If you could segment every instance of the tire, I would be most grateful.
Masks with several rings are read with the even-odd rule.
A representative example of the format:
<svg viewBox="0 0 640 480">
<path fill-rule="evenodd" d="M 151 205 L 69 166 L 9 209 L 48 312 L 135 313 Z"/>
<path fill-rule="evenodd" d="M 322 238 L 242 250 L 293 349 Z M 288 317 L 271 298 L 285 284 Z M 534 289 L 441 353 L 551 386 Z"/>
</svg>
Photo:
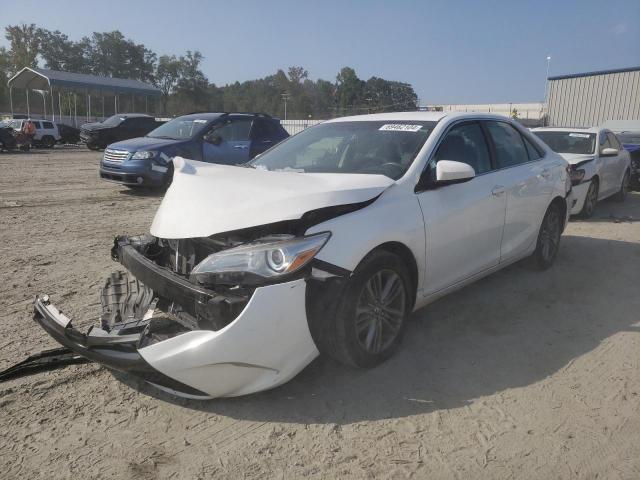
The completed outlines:
<svg viewBox="0 0 640 480">
<path fill-rule="evenodd" d="M 376 250 L 365 257 L 349 279 L 336 314 L 325 328 L 325 333 L 321 350 L 343 364 L 361 368 L 370 368 L 383 362 L 393 354 L 401 342 L 413 303 L 413 285 L 407 267 L 398 256 L 383 250 Z M 385 302 L 385 290 L 388 289 Z M 395 292 L 392 298 L 388 297 Z"/>
<path fill-rule="evenodd" d="M 630 179 L 630 175 L 629 170 L 626 170 L 622 180 L 620 188 L 618 192 L 613 197 L 615 201 L 620 202 L 624 202 L 626 198 L 627 194 L 629 190 Z"/>
<path fill-rule="evenodd" d="M 535 250 L 531 257 L 535 269 L 542 270 L 546 270 L 552 266 L 558 253 L 563 224 L 562 209 L 557 203 L 552 203 L 548 208 L 541 224 Z"/>
<path fill-rule="evenodd" d="M 580 218 L 591 218 L 594 212 L 597 203 L 599 184 L 597 178 L 593 178 L 590 183 L 585 199 L 582 209 L 579 214 Z"/>
<path fill-rule="evenodd" d="M 53 148 L 55 144 L 55 140 L 52 136 L 46 135 L 48 136 L 45 136 L 41 139 L 41 143 L 42 147 L 47 148 Z"/>
<path fill-rule="evenodd" d="M 118 271 L 111 274 L 108 278 L 102 290 L 101 295 L 102 312 L 101 319 L 101 327 L 105 330 L 109 331 L 117 324 L 129 321 L 141 320 L 152 302 L 154 294 L 152 290 L 138 281 L 135 277 L 125 272 Z"/>
</svg>

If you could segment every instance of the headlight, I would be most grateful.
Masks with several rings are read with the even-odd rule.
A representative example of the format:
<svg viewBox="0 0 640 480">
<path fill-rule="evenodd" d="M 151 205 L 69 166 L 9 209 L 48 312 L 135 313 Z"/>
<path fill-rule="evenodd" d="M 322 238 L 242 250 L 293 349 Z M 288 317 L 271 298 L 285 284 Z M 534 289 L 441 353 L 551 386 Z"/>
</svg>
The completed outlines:
<svg viewBox="0 0 640 480">
<path fill-rule="evenodd" d="M 572 168 L 570 171 L 570 176 L 571 182 L 573 186 L 580 184 L 584 178 L 585 174 L 585 170 Z"/>
<path fill-rule="evenodd" d="M 155 158 L 157 152 L 153 151 L 136 151 L 132 157 L 132 159 L 146 159 Z"/>
<path fill-rule="evenodd" d="M 259 241 L 226 250 L 210 255 L 194 267 L 190 275 L 200 283 L 256 285 L 281 277 L 292 274 L 298 271 L 310 262 L 326 243 L 330 236 L 330 231 L 303 237 L 288 237 L 281 239 L 266 238 Z"/>
</svg>

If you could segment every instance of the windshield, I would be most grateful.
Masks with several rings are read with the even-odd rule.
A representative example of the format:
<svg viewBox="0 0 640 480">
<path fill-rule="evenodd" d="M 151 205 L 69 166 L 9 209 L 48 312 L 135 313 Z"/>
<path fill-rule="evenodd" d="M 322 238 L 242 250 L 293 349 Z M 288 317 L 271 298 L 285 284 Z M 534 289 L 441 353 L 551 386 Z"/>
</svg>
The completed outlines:
<svg viewBox="0 0 640 480">
<path fill-rule="evenodd" d="M 637 133 L 633 132 L 625 132 L 621 133 L 617 133 L 616 135 L 622 144 L 640 144 L 640 132 Z"/>
<path fill-rule="evenodd" d="M 562 131 L 534 131 L 534 133 L 554 151 L 558 153 L 581 154 L 593 154 L 595 151 L 596 137 L 595 133 L 574 132 Z"/>
<path fill-rule="evenodd" d="M 119 115 L 114 115 L 102 121 L 102 124 L 109 126 L 118 126 L 121 122 L 125 120 L 125 118 Z"/>
<path fill-rule="evenodd" d="M 320 124 L 295 135 L 252 161 L 250 166 L 270 170 L 287 170 L 310 173 L 339 173 L 382 174 L 395 180 L 400 178 L 406 172 L 433 129 L 435 122 L 413 121 L 350 121 Z"/>
<path fill-rule="evenodd" d="M 17 130 L 20 130 L 22 126 L 22 120 L 14 120 L 9 123 L 9 125 L 10 127 Z"/>
<path fill-rule="evenodd" d="M 160 126 L 149 133 L 146 137 L 159 138 L 163 138 L 179 140 L 184 139 L 189 139 L 203 131 L 209 122 L 210 120 L 189 118 L 181 118 L 179 117 L 168 122 Z"/>
</svg>

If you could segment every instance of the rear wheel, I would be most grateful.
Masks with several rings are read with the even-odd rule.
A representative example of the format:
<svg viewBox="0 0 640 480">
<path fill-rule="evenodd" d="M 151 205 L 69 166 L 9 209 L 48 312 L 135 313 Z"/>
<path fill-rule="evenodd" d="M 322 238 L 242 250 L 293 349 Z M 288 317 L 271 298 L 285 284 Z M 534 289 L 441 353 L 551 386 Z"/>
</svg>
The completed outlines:
<svg viewBox="0 0 640 480">
<path fill-rule="evenodd" d="M 629 170 L 626 170 L 622 180 L 621 185 L 619 190 L 614 197 L 615 200 L 619 202 L 624 202 L 626 198 L 629 189 L 630 179 Z"/>
<path fill-rule="evenodd" d="M 599 187 L 598 180 L 594 177 L 591 181 L 585 198 L 583 207 L 579 215 L 583 218 L 590 218 L 594 213 L 598 198 L 598 193 Z"/>
<path fill-rule="evenodd" d="M 412 306 L 412 284 L 407 268 L 401 259 L 392 253 L 382 250 L 371 252 L 360 264 L 349 281 L 338 312 L 329 326 L 325 351 L 341 363 L 362 368 L 372 367 L 382 362 L 391 356 L 400 344 Z"/>
<path fill-rule="evenodd" d="M 557 203 L 552 203 L 548 208 L 540 228 L 535 251 L 532 255 L 534 266 L 541 270 L 546 270 L 552 266 L 558 253 L 563 224 L 562 209 Z"/>
<path fill-rule="evenodd" d="M 55 144 L 55 139 L 51 136 L 47 135 L 42 138 L 41 142 L 43 147 L 46 148 L 53 148 Z"/>
</svg>

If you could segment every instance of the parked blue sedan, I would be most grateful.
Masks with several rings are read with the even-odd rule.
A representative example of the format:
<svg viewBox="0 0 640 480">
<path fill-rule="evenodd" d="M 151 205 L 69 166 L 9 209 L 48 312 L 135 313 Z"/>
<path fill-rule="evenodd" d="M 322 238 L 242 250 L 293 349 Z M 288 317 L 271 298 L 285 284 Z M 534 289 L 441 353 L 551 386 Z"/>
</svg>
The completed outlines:
<svg viewBox="0 0 640 480">
<path fill-rule="evenodd" d="M 158 187 L 168 185 L 172 177 L 173 168 L 171 160 L 176 156 L 200 161 L 232 165 L 243 164 L 289 136 L 277 119 L 263 113 L 202 113 L 186 115 L 176 118 L 162 125 L 143 137 L 122 141 L 109 145 L 105 150 L 100 166 L 100 177 L 105 180 L 116 182 L 132 187 Z"/>
</svg>

